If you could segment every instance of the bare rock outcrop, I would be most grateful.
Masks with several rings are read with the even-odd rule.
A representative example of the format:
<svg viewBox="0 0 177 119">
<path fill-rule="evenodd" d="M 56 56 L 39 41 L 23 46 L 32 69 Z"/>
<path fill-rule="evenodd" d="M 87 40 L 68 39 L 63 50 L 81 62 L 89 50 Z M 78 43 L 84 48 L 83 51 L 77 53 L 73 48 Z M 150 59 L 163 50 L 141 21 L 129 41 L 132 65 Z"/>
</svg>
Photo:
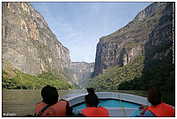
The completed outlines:
<svg viewBox="0 0 177 119">
<path fill-rule="evenodd" d="M 172 29 L 173 18 L 172 17 L 172 11 L 174 11 L 174 8 L 172 8 L 173 4 L 174 3 L 158 2 L 157 3 L 153 3 L 139 13 L 138 14 L 133 20 L 124 27 L 113 33 L 107 36 L 102 37 L 97 45 L 95 64 L 94 71 L 94 76 L 95 76 L 101 73 L 104 73 L 105 69 L 116 65 L 117 66 L 123 66 L 129 63 L 134 60 L 137 56 L 145 56 L 145 59 L 158 57 L 158 58 L 165 54 L 167 55 L 172 49 L 173 36 Z M 157 46 L 161 46 L 164 42 L 164 46 L 170 46 L 164 52 L 160 51 L 159 52 L 161 53 L 155 53 L 156 51 L 153 48 L 160 50 Z M 152 48 L 155 52 L 153 53 L 151 52 Z"/>
<path fill-rule="evenodd" d="M 53 34 L 43 17 L 34 9 L 32 7 L 30 4 L 22 2 L 3 2 L 2 7 L 2 31 L 2 58 L 3 64 L 5 63 L 9 63 L 13 65 L 13 67 L 25 73 L 31 74 L 36 75 L 34 74 L 39 74 L 43 72 L 54 72 L 58 74 L 65 68 L 69 68 L 70 62 L 69 50 L 60 43 L 57 39 L 54 33 Z"/>
</svg>

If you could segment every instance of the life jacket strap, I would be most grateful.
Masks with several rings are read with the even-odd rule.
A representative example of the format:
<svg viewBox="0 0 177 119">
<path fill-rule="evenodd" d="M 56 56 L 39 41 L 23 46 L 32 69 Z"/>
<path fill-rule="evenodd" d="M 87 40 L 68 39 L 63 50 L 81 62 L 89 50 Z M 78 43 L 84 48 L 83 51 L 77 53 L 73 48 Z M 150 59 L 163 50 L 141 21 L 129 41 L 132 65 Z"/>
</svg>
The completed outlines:
<svg viewBox="0 0 177 119">
<path fill-rule="evenodd" d="M 43 107 L 45 108 L 42 108 L 39 112 L 34 114 L 34 116 L 41 116 L 43 114 L 41 113 L 45 113 L 43 112 L 49 108 L 49 107 L 53 105 L 54 104 L 47 104 L 47 105 Z"/>
</svg>

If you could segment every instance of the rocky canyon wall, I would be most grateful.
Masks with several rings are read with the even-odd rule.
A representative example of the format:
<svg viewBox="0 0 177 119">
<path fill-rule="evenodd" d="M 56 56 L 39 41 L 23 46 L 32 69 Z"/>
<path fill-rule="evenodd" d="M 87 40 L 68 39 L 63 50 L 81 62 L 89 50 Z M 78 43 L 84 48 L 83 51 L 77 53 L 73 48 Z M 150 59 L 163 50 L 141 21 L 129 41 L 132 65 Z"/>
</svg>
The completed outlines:
<svg viewBox="0 0 177 119">
<path fill-rule="evenodd" d="M 94 70 L 94 63 L 80 62 L 72 62 L 70 66 L 70 71 L 72 75 L 73 79 L 73 80 L 76 84 L 77 85 L 81 87 L 86 83 L 88 82 L 86 80 L 90 78 L 91 78 L 92 74 Z"/>
<path fill-rule="evenodd" d="M 95 63 L 94 72 L 94 76 L 104 72 L 107 68 L 114 66 L 123 66 L 129 63 L 134 60 L 137 56 L 145 56 L 146 59 L 154 57 L 160 57 L 160 55 L 165 54 L 167 55 L 170 51 L 170 48 L 167 49 L 162 53 L 162 51 L 156 47 L 157 45 L 163 43 L 161 42 L 165 42 L 165 43 L 164 47 L 169 46 L 172 50 L 172 45 L 171 43 L 173 42 L 172 35 L 172 11 L 175 9 L 172 9 L 172 3 L 159 2 L 157 3 L 153 3 L 139 13 L 137 15 L 132 21 L 122 28 L 115 32 L 107 36 L 101 37 L 97 46 Z M 159 50 L 161 53 L 152 53 L 152 47 Z M 151 55 L 147 54 L 151 52 Z"/>
<path fill-rule="evenodd" d="M 13 67 L 25 73 L 32 74 L 39 74 L 43 72 L 54 72 L 58 74 L 59 74 L 62 69 L 70 67 L 70 61 L 69 50 L 65 47 L 63 46 L 61 42 L 58 41 L 54 33 L 49 28 L 47 23 L 41 15 L 34 9 L 32 7 L 30 4 L 22 2 L 12 2 L 6 3 L 8 2 L 3 2 L 2 5 L 2 54 L 3 68 L 5 68 L 5 64 L 6 64 L 10 63 Z"/>
</svg>

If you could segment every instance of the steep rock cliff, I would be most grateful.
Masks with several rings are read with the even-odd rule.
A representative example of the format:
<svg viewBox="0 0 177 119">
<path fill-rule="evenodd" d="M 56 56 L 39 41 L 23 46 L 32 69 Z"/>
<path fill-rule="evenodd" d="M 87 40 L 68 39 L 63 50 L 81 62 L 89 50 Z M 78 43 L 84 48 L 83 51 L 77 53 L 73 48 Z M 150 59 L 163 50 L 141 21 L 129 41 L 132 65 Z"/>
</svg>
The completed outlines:
<svg viewBox="0 0 177 119">
<path fill-rule="evenodd" d="M 4 64 L 8 63 L 12 64 L 13 67 L 25 73 L 31 74 L 36 75 L 34 74 L 39 74 L 43 72 L 54 72 L 58 74 L 65 68 L 69 68 L 70 62 L 69 50 L 65 47 L 58 41 L 56 37 L 49 28 L 46 22 L 42 16 L 34 9 L 32 7 L 30 4 L 22 2 L 23 3 L 15 3 L 11 2 L 7 3 L 5 1 L 2 5 L 2 40 L 2 54 L 3 68 L 5 68 Z"/>
<path fill-rule="evenodd" d="M 144 46 L 149 39 L 152 39 L 152 35 L 150 35 L 155 28 L 157 28 L 157 26 L 162 27 L 162 24 L 159 24 L 160 20 L 162 17 L 166 18 L 166 14 L 164 14 L 164 10 L 169 3 L 153 3 L 143 10 L 129 23 L 124 27 L 117 31 L 107 36 L 101 38 L 98 44 L 97 45 L 96 57 L 95 62 L 94 72 L 94 76 L 104 72 L 107 68 L 117 65 L 118 66 L 123 66 L 130 62 L 134 60 L 137 56 L 144 55 Z M 166 21 L 164 18 L 165 23 L 166 25 Z M 167 13 L 168 15 L 168 10 Z"/>
<path fill-rule="evenodd" d="M 150 87 L 154 87 L 159 88 L 162 94 L 162 97 L 163 101 L 169 104 L 175 105 L 175 65 L 174 60 L 175 56 L 174 54 L 175 50 L 174 45 L 175 38 L 174 40 L 175 31 L 174 33 L 175 7 L 175 3 L 167 3 L 162 13 L 159 22 L 153 29 L 149 35 L 149 40 L 145 43 L 144 48 L 144 65 L 142 73 L 142 76 L 138 78 L 137 77 L 132 80 L 126 81 L 119 85 L 119 89 L 128 90 L 126 89 L 133 90 L 146 90 Z"/>
<path fill-rule="evenodd" d="M 174 11 L 174 4 L 170 3 L 172 4 L 167 4 L 163 11 L 158 23 L 149 35 L 149 39 L 145 44 L 145 48 L 144 46 L 145 52 L 145 60 L 146 62 L 150 60 L 158 60 L 162 61 L 168 59 L 168 64 L 174 64 L 174 55 L 173 57 L 174 49 L 174 29 L 174 20 L 175 16 Z"/>
<path fill-rule="evenodd" d="M 87 79 L 91 78 L 92 74 L 94 70 L 94 63 L 80 62 L 72 62 L 69 69 L 70 69 L 71 74 L 73 78 L 73 80 L 76 84 L 77 85 L 81 87 L 86 83 L 87 83 L 86 80 Z"/>
</svg>

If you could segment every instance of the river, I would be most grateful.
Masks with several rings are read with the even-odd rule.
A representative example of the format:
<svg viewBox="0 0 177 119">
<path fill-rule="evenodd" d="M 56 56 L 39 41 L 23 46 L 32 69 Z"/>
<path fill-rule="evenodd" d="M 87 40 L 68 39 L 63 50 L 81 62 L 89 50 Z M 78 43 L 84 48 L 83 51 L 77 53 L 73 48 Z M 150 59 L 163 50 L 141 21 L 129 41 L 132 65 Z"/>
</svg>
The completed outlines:
<svg viewBox="0 0 177 119">
<path fill-rule="evenodd" d="M 41 97 L 40 90 L 11 90 L 3 89 L 2 98 L 2 108 L 3 116 L 19 116 L 32 115 L 34 112 L 35 104 L 41 101 Z M 62 91 L 60 90 L 58 91 L 60 100 L 64 95 L 71 94 L 77 94 L 75 95 L 86 92 L 85 90 L 64 90 Z M 138 92 L 137 94 L 137 91 L 114 91 L 117 92 L 123 92 L 135 94 L 142 95 L 143 97 L 144 93 L 145 92 Z"/>
</svg>

